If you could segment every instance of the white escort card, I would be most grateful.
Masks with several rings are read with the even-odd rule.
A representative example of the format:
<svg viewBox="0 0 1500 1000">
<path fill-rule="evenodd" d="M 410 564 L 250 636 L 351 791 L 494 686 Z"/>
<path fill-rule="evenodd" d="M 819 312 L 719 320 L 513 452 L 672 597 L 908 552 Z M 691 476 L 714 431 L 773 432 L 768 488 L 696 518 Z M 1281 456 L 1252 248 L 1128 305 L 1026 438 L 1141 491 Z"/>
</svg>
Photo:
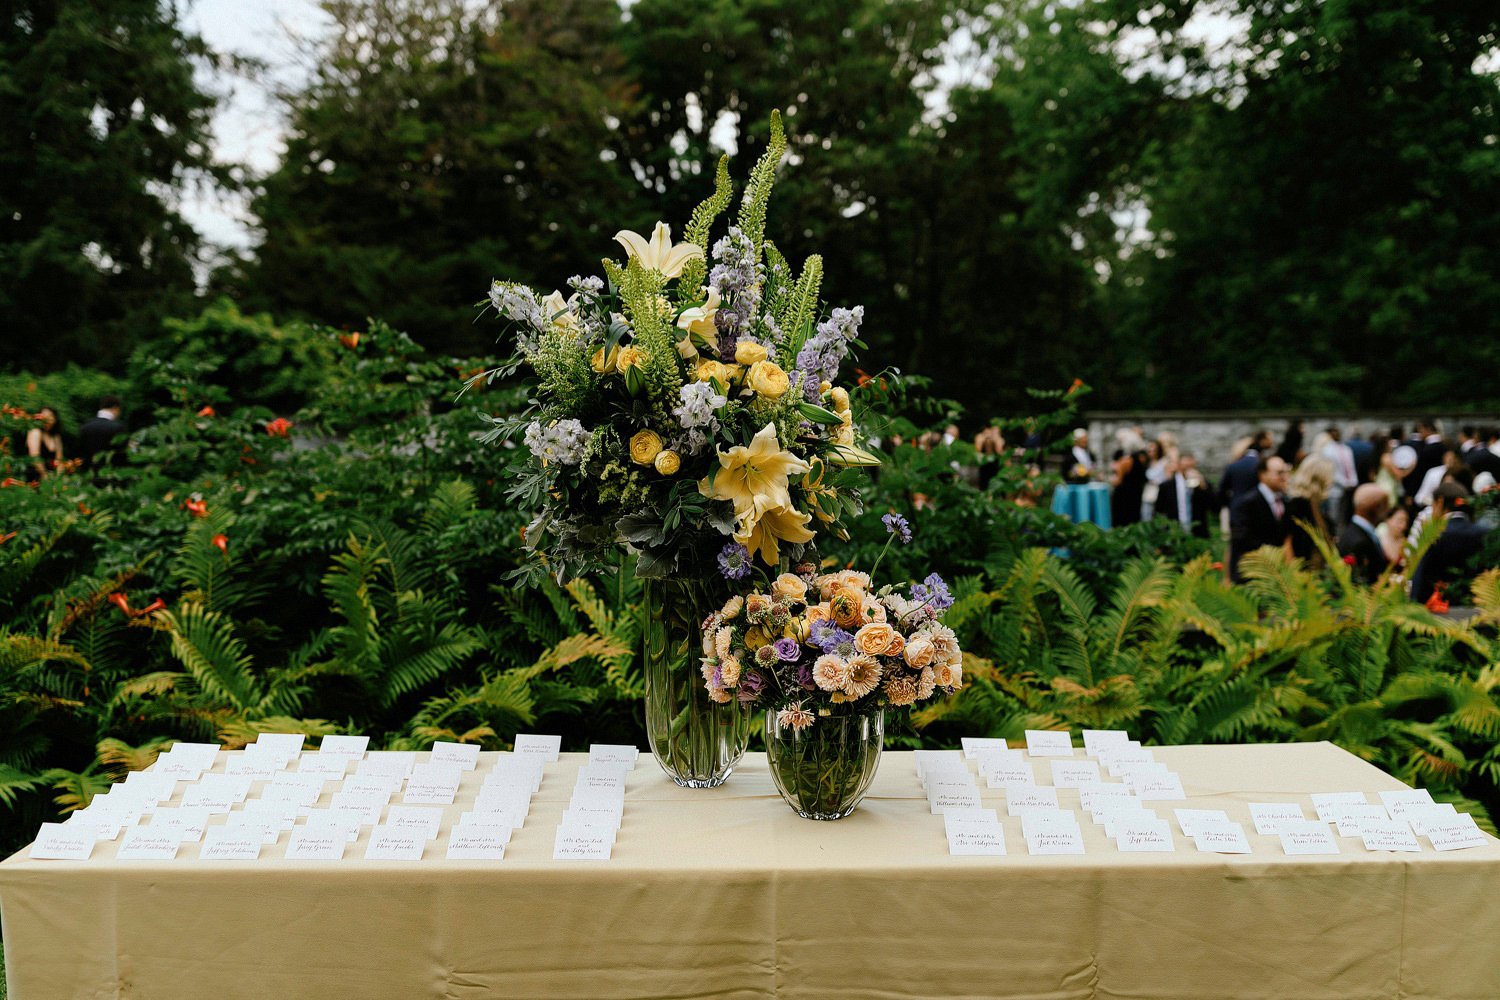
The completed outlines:
<svg viewBox="0 0 1500 1000">
<path fill-rule="evenodd" d="M 402 779 L 393 775 L 357 775 L 343 779 L 339 791 L 365 793 L 384 796 L 387 802 L 401 787 L 403 783 Z"/>
<path fill-rule="evenodd" d="M 1484 846 L 1488 842 L 1486 836 L 1479 829 L 1470 814 L 1459 814 L 1456 819 L 1439 821 L 1429 821 L 1425 823 L 1425 835 L 1434 848 L 1439 851 L 1457 850 Z"/>
<path fill-rule="evenodd" d="M 76 831 L 90 835 L 94 841 L 114 841 L 127 825 L 136 825 L 133 823 L 127 824 L 103 814 L 85 815 L 81 810 L 72 814 L 62 825 L 72 826 Z"/>
<path fill-rule="evenodd" d="M 1090 812 L 1092 820 L 1096 823 L 1102 823 L 1105 815 L 1111 811 L 1123 808 L 1144 808 L 1138 796 L 1126 789 L 1113 785 L 1100 785 L 1080 788 L 1080 801 L 1083 808 Z"/>
<path fill-rule="evenodd" d="M 1106 836 L 1116 838 L 1124 825 L 1133 822 L 1154 822 L 1160 818 L 1152 809 L 1135 806 L 1108 809 L 1101 814 L 1101 823 L 1104 828 Z"/>
<path fill-rule="evenodd" d="M 981 751 L 992 750 L 1008 750 L 1006 739 L 999 738 L 961 737 L 961 745 L 964 757 L 968 759 L 976 759 Z"/>
<path fill-rule="evenodd" d="M 369 825 L 379 823 L 388 801 L 386 797 L 379 793 L 359 792 L 340 792 L 333 793 L 329 808 L 333 810 L 348 811 L 360 817 L 362 823 Z"/>
<path fill-rule="evenodd" d="M 429 840 L 436 839 L 441 828 L 443 813 L 442 809 L 420 806 L 393 805 L 388 810 L 385 822 L 387 827 L 418 831 L 423 833 Z"/>
<path fill-rule="evenodd" d="M 954 762 L 945 760 L 932 762 L 927 765 L 919 778 L 921 784 L 924 789 L 928 788 L 934 781 L 972 781 L 972 775 L 966 763 L 961 760 Z"/>
<path fill-rule="evenodd" d="M 545 763 L 540 754 L 523 756 L 513 754 L 500 756 L 493 767 L 486 775 L 483 783 L 487 786 L 499 784 L 523 784 L 533 793 L 540 789 L 543 778 Z"/>
<path fill-rule="evenodd" d="M 452 804 L 457 793 L 458 785 L 441 778 L 431 779 L 419 779 L 415 775 L 408 779 L 402 800 L 404 804 L 445 805 Z"/>
<path fill-rule="evenodd" d="M 237 754 L 226 758 L 225 773 L 229 775 L 244 776 L 263 781 L 272 779 L 281 771 L 285 763 L 282 759 L 267 755 Z"/>
<path fill-rule="evenodd" d="M 202 838 L 211 814 L 208 809 L 199 807 L 160 807 L 152 815 L 148 827 L 160 833 L 173 832 L 182 842 L 197 842 Z"/>
<path fill-rule="evenodd" d="M 1036 786 L 1036 779 L 1032 763 L 1013 763 L 1005 762 L 993 765 L 985 778 L 987 786 L 993 788 L 1004 788 L 1012 786 Z"/>
<path fill-rule="evenodd" d="M 606 790 L 617 790 L 621 795 L 625 793 L 627 772 L 614 763 L 606 764 L 587 764 L 579 769 L 575 789 Z"/>
<path fill-rule="evenodd" d="M 182 806 L 189 807 L 204 808 L 212 814 L 222 814 L 229 813 L 242 800 L 234 795 L 233 791 L 205 785 L 192 785 L 185 790 L 182 800 Z"/>
<path fill-rule="evenodd" d="M 1360 824 L 1360 836 L 1366 849 L 1370 851 L 1421 852 L 1421 846 L 1407 821 L 1403 819 L 1393 819 L 1381 820 L 1367 819 Z"/>
<path fill-rule="evenodd" d="M 300 831 L 315 832 L 340 837 L 346 844 L 358 840 L 363 825 L 362 818 L 355 810 L 316 809 L 307 814 L 302 825 L 293 828 L 294 834 Z"/>
<path fill-rule="evenodd" d="M 1403 810 L 1403 817 L 1418 835 L 1425 835 L 1427 823 L 1442 823 L 1456 820 L 1459 814 L 1451 803 L 1435 803 L 1428 805 L 1418 805 L 1409 807 Z"/>
<path fill-rule="evenodd" d="M 1404 819 L 1411 809 L 1435 804 L 1427 789 L 1403 789 L 1392 791 L 1382 791 L 1378 793 L 1382 804 L 1392 819 Z"/>
<path fill-rule="evenodd" d="M 1363 792 L 1332 792 L 1330 793 L 1313 793 L 1311 797 L 1319 822 L 1334 822 L 1329 807 L 1344 803 L 1353 803 L 1364 804 L 1368 802 Z"/>
<path fill-rule="evenodd" d="M 226 816 L 222 826 L 216 827 L 211 826 L 205 830 L 205 839 L 216 829 L 238 831 L 244 835 L 256 837 L 262 845 L 274 844 L 280 839 L 281 827 L 274 817 L 243 812 L 233 812 Z"/>
<path fill-rule="evenodd" d="M 971 780 L 966 782 L 950 781 L 936 782 L 929 786 L 928 791 L 929 808 L 932 814 L 942 814 L 951 809 L 977 809 L 981 807 L 980 793 L 976 785 Z"/>
<path fill-rule="evenodd" d="M 306 826 L 293 828 L 283 857 L 287 860 L 302 861 L 341 861 L 347 845 L 353 838 L 347 837 L 343 831 L 334 826 Z M 355 830 L 357 838 L 358 826 Z"/>
<path fill-rule="evenodd" d="M 472 824 L 454 828 L 450 833 L 445 855 L 448 860 L 502 860 L 510 834 L 510 827 Z"/>
<path fill-rule="evenodd" d="M 527 788 L 488 787 L 481 789 L 473 805 L 474 811 L 487 812 L 505 811 L 513 812 L 523 818 L 529 813 L 531 798 Z"/>
<path fill-rule="evenodd" d="M 482 747 L 477 744 L 438 741 L 433 744 L 429 759 L 429 764 L 449 763 L 458 765 L 464 771 L 475 770 Z"/>
<path fill-rule="evenodd" d="M 1195 836 L 1195 824 L 1202 823 L 1230 823 L 1227 813 L 1221 810 L 1209 810 L 1177 808 L 1173 810 L 1174 815 L 1183 834 L 1189 837 Z"/>
<path fill-rule="evenodd" d="M 1300 805 L 1293 803 L 1249 803 L 1248 808 L 1258 834 L 1265 835 L 1279 834 L 1286 824 L 1300 824 L 1308 822 Z"/>
<path fill-rule="evenodd" d="M 115 860 L 128 861 L 134 860 L 147 861 L 175 860 L 183 840 L 177 831 L 146 826 L 127 829 L 124 833 Z"/>
<path fill-rule="evenodd" d="M 1129 747 L 1132 743 L 1136 746 L 1140 745 L 1131 739 L 1127 731 L 1121 730 L 1104 730 L 1082 729 L 1082 735 L 1086 756 L 1098 756 L 1104 751 L 1112 749 Z"/>
<path fill-rule="evenodd" d="M 1085 853 L 1081 830 L 1071 812 L 1031 810 L 1022 815 L 1023 835 L 1030 855 L 1073 855 Z"/>
<path fill-rule="evenodd" d="M 318 753 L 303 754 L 298 760 L 297 773 L 320 774 L 332 779 L 342 779 L 348 771 L 351 763 L 354 759 L 351 755 Z"/>
<path fill-rule="evenodd" d="M 1187 798 L 1179 776 L 1174 773 L 1164 775 L 1150 775 L 1136 782 L 1136 790 L 1142 801 L 1181 801 Z"/>
<path fill-rule="evenodd" d="M 612 825 L 618 828 L 622 821 L 624 806 L 624 799 L 619 793 L 609 790 L 593 790 L 576 788 L 570 801 L 569 808 L 579 813 L 581 817 L 594 821 L 601 821 L 607 818 Z"/>
<path fill-rule="evenodd" d="M 985 777 L 996 767 L 1013 764 L 1026 764 L 1026 758 L 1022 750 L 993 747 L 984 747 L 979 750 L 973 758 L 980 775 Z"/>
<path fill-rule="evenodd" d="M 555 762 L 560 757 L 561 735 L 525 734 L 517 734 L 514 745 L 514 754 L 525 756 L 533 756 L 545 762 Z"/>
<path fill-rule="evenodd" d="M 612 827 L 594 825 L 584 826 L 567 826 L 558 826 L 554 841 L 553 860 L 573 861 L 582 860 L 608 860 L 611 855 L 616 833 Z"/>
<path fill-rule="evenodd" d="M 964 766 L 961 750 L 917 750 L 913 752 L 913 756 L 918 777 L 923 778 L 928 764 L 936 762 L 940 765 L 945 762 L 959 766 Z"/>
<path fill-rule="evenodd" d="M 258 859 L 262 845 L 262 836 L 256 831 L 223 826 L 215 826 L 207 829 L 198 852 L 198 860 L 215 861 L 253 861 Z"/>
<path fill-rule="evenodd" d="M 523 828 L 527 811 L 515 809 L 495 809 L 481 808 L 477 807 L 473 810 L 462 813 L 459 819 L 459 825 L 501 825 L 514 829 Z"/>
<path fill-rule="evenodd" d="M 1328 826 L 1322 821 L 1304 821 L 1298 825 L 1288 821 L 1281 824 L 1278 833 L 1285 855 L 1315 855 L 1340 853 L 1340 848 Z"/>
<path fill-rule="evenodd" d="M 629 769 L 634 769 L 639 756 L 639 750 L 635 746 L 627 745 L 599 744 L 591 744 L 588 751 L 590 764 L 617 764 L 624 765 Z"/>
<path fill-rule="evenodd" d="M 951 810 L 943 815 L 950 856 L 1002 856 L 1006 854 L 1004 832 L 994 809 L 972 809 L 968 810 Z"/>
<path fill-rule="evenodd" d="M 260 733 L 253 744 L 247 745 L 246 750 L 265 751 L 277 754 L 283 754 L 294 757 L 301 753 L 306 737 L 302 734 L 272 733 Z"/>
<path fill-rule="evenodd" d="M 168 775 L 136 771 L 128 774 L 123 785 L 113 785 L 107 794 L 129 793 L 142 795 L 154 802 L 166 801 L 175 795 L 178 778 Z"/>
<path fill-rule="evenodd" d="M 1054 810 L 1058 808 L 1057 788 L 1041 786 L 1034 787 L 1010 786 L 1005 789 L 1007 805 L 1007 814 L 1011 816 L 1021 815 L 1029 811 L 1041 809 Z"/>
<path fill-rule="evenodd" d="M 1091 760 L 1051 760 L 1052 786 L 1059 788 L 1078 788 L 1101 783 L 1101 777 L 1098 762 Z"/>
<path fill-rule="evenodd" d="M 397 861 L 416 861 L 421 859 L 425 851 L 427 839 L 421 831 L 391 827 L 386 825 L 377 825 L 371 831 L 364 855 L 364 860 Z"/>
<path fill-rule="evenodd" d="M 96 843 L 96 828 L 86 824 L 62 823 L 43 823 L 30 848 L 28 856 L 35 860 L 89 860 Z"/>
<path fill-rule="evenodd" d="M 1176 850 L 1169 822 L 1164 819 L 1130 816 L 1116 821 L 1113 833 L 1118 849 L 1123 852 L 1172 852 Z"/>
<path fill-rule="evenodd" d="M 1385 807 L 1377 804 L 1361 803 L 1345 803 L 1339 802 L 1330 804 L 1324 807 L 1327 818 L 1336 824 L 1338 835 L 1342 837 L 1357 837 L 1363 834 L 1365 824 L 1372 822 L 1383 822 L 1389 819 Z"/>
<path fill-rule="evenodd" d="M 322 755 L 334 755 L 351 757 L 357 760 L 363 758 L 368 749 L 370 737 L 358 735 L 325 735 L 321 741 L 318 753 Z"/>
<path fill-rule="evenodd" d="M 1074 750 L 1070 733 L 1066 731 L 1036 730 L 1025 730 L 1026 750 L 1031 756 L 1073 756 Z"/>
<path fill-rule="evenodd" d="M 394 775 L 405 779 L 416 764 L 416 752 L 411 751 L 373 753 L 360 761 L 356 769 L 356 775 Z"/>
<path fill-rule="evenodd" d="M 1198 850 L 1205 853 L 1242 854 L 1252 853 L 1252 849 L 1242 824 L 1227 820 L 1197 820 L 1192 823 L 1194 831 L 1192 837 Z"/>
</svg>

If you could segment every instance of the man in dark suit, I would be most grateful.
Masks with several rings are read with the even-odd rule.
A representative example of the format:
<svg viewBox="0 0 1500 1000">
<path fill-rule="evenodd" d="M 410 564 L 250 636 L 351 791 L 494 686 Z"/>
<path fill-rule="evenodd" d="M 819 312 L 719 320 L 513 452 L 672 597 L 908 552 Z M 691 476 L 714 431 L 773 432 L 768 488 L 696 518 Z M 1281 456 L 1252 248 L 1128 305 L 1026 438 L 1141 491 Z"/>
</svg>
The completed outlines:
<svg viewBox="0 0 1500 1000">
<path fill-rule="evenodd" d="M 1176 466 L 1159 486 L 1154 512 L 1154 516 L 1176 522 L 1195 537 L 1207 538 L 1209 534 L 1209 519 L 1213 504 L 1212 493 L 1196 471 L 1196 459 L 1192 454 L 1183 453 L 1178 457 Z"/>
<path fill-rule="evenodd" d="M 96 416 L 83 424 L 80 428 L 82 471 L 94 473 L 97 484 L 101 467 L 108 465 L 113 457 L 116 439 L 127 430 L 121 419 L 122 407 L 120 397 L 111 395 L 103 398 Z"/>
<path fill-rule="evenodd" d="M 1427 419 L 1418 422 L 1416 426 L 1416 434 L 1421 436 L 1421 442 L 1414 444 L 1417 455 L 1417 464 L 1403 481 L 1407 497 L 1416 496 L 1428 471 L 1444 463 L 1444 455 L 1449 448 L 1439 432 L 1435 420 Z"/>
<path fill-rule="evenodd" d="M 1244 578 L 1240 571 L 1240 563 L 1245 555 L 1263 546 L 1282 546 L 1288 537 L 1289 530 L 1285 515 L 1284 491 L 1287 484 L 1289 467 L 1279 456 L 1268 454 L 1261 457 L 1258 462 L 1256 487 L 1238 498 L 1231 507 L 1229 561 L 1231 582 L 1243 582 Z"/>
<path fill-rule="evenodd" d="M 1464 573 L 1471 559 L 1480 552 L 1491 529 L 1473 522 L 1469 513 L 1469 491 L 1458 482 L 1445 482 L 1435 490 L 1432 511 L 1433 520 L 1446 519 L 1443 533 L 1428 549 L 1413 574 L 1411 596 L 1416 601 L 1426 604 L 1438 583 L 1453 580 Z"/>
<path fill-rule="evenodd" d="M 1231 508 L 1239 497 L 1255 490 L 1258 484 L 1259 464 L 1262 456 L 1270 453 L 1272 438 L 1267 430 L 1257 430 L 1249 447 L 1243 455 L 1225 467 L 1220 483 L 1218 500 L 1221 506 Z"/>
<path fill-rule="evenodd" d="M 1353 501 L 1353 516 L 1337 538 L 1337 547 L 1340 555 L 1354 560 L 1354 576 L 1357 581 L 1367 584 L 1374 583 L 1389 565 L 1385 550 L 1374 527 L 1386 516 L 1389 505 L 1389 496 L 1384 489 L 1374 484 L 1366 483 L 1355 489 Z"/>
<path fill-rule="evenodd" d="M 1488 445 L 1500 436 L 1493 428 L 1488 428 L 1476 437 L 1474 446 L 1463 453 L 1464 462 L 1475 475 L 1484 472 L 1488 472 L 1500 480 L 1500 454 L 1496 454 Z"/>
</svg>

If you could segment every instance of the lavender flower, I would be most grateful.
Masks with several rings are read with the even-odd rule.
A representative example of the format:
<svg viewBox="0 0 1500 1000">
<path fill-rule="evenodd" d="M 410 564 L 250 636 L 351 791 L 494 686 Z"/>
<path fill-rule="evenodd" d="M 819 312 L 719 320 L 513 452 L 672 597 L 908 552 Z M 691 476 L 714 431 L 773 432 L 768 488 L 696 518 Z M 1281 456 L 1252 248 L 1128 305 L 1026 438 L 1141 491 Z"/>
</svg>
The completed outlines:
<svg viewBox="0 0 1500 1000">
<path fill-rule="evenodd" d="M 711 436 L 717 432 L 718 424 L 715 411 L 727 402 L 726 397 L 715 392 L 710 382 L 696 382 L 680 388 L 681 405 L 671 410 L 685 432 L 682 439 L 683 446 L 688 454 L 697 454 L 706 446 Z"/>
<path fill-rule="evenodd" d="M 923 583 L 914 584 L 911 591 L 913 600 L 927 605 L 936 611 L 942 611 L 952 606 L 954 602 L 948 587 L 938 574 L 934 573 L 928 576 Z"/>
<path fill-rule="evenodd" d="M 805 399 L 816 401 L 822 381 L 833 382 L 837 377 L 840 363 L 847 354 L 851 343 L 857 338 L 864 313 L 863 305 L 851 309 L 835 308 L 828 319 L 819 324 L 814 335 L 804 344 L 795 361 L 795 369 L 804 374 L 803 390 Z"/>
<path fill-rule="evenodd" d="M 853 656 L 857 651 L 854 646 L 854 635 L 836 626 L 834 628 L 823 633 L 823 641 L 817 644 L 824 654 L 834 654 L 846 659 Z"/>
<path fill-rule="evenodd" d="M 765 679 L 756 671 L 747 671 L 742 673 L 738 687 L 738 699 L 743 703 L 749 703 L 755 701 L 766 684 Z"/>
<path fill-rule="evenodd" d="M 718 556 L 717 560 L 721 574 L 728 580 L 737 581 L 745 578 L 750 573 L 752 568 L 749 550 L 744 546 L 734 541 L 725 546 Z"/>
<path fill-rule="evenodd" d="M 909 544 L 912 540 L 912 533 L 908 520 L 896 513 L 888 513 L 882 517 L 882 522 L 885 526 L 889 534 L 895 535 L 899 534 L 902 544 Z"/>
<path fill-rule="evenodd" d="M 798 666 L 797 682 L 800 687 L 805 690 L 810 691 L 816 690 L 816 685 L 813 676 L 812 665 L 808 662 L 804 662 Z"/>
<path fill-rule="evenodd" d="M 799 645 L 795 639 L 788 637 L 784 637 L 773 643 L 776 656 L 783 662 L 792 662 L 797 660 L 800 654 Z"/>
<path fill-rule="evenodd" d="M 527 427 L 523 436 L 524 443 L 534 456 L 546 462 L 564 465 L 575 465 L 580 462 L 592 434 L 576 419 L 566 419 L 553 422 L 544 427 L 539 421 L 532 421 Z"/>
<path fill-rule="evenodd" d="M 759 306 L 764 271 L 753 243 L 738 227 L 731 226 L 727 235 L 716 242 L 713 248 L 713 257 L 717 262 L 709 274 L 708 283 L 719 290 L 722 304 L 714 317 L 719 333 L 719 349 L 721 360 L 730 361 L 740 335 L 748 330 Z"/>
<path fill-rule="evenodd" d="M 539 335 L 547 329 L 548 323 L 536 293 L 528 287 L 513 283 L 494 281 L 491 286 L 489 297 L 492 305 L 502 317 L 518 325 L 517 341 L 522 350 L 529 353 L 536 348 Z"/>
</svg>

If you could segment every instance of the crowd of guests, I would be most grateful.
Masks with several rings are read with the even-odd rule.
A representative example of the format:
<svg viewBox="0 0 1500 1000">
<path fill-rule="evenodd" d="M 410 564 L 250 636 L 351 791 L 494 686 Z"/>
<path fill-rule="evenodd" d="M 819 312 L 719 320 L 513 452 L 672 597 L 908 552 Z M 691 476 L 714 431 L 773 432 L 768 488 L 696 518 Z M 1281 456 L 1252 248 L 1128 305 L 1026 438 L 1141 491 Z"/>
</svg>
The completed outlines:
<svg viewBox="0 0 1500 1000">
<path fill-rule="evenodd" d="M 1413 599 L 1425 602 L 1468 566 L 1496 525 L 1494 511 L 1477 520 L 1473 515 L 1474 497 L 1495 489 L 1500 473 L 1500 428 L 1463 427 L 1456 438 L 1444 437 L 1435 421 L 1425 419 L 1406 434 L 1401 426 L 1367 437 L 1356 434 L 1346 441 L 1338 427 L 1329 427 L 1308 442 L 1303 421 L 1292 422 L 1278 444 L 1269 431 L 1260 430 L 1238 442 L 1215 488 L 1198 472 L 1195 457 L 1179 449 L 1170 434 L 1148 441 L 1137 428 L 1118 431 L 1113 456 L 1103 467 L 1091 448 L 1087 431 L 1076 429 L 1061 466 L 1065 481 L 1084 482 L 1107 476 L 1111 490 L 1111 512 L 1116 526 L 1156 517 L 1171 519 L 1199 537 L 1208 537 L 1211 519 L 1219 517 L 1228 537 L 1227 567 L 1232 581 L 1243 581 L 1242 557 L 1263 546 L 1279 547 L 1309 563 L 1320 563 L 1323 551 L 1315 539 L 1329 542 L 1362 582 L 1373 582 L 1390 568 L 1406 574 Z M 1407 565 L 1428 522 L 1435 520 L 1445 527 L 1416 565 Z"/>
</svg>

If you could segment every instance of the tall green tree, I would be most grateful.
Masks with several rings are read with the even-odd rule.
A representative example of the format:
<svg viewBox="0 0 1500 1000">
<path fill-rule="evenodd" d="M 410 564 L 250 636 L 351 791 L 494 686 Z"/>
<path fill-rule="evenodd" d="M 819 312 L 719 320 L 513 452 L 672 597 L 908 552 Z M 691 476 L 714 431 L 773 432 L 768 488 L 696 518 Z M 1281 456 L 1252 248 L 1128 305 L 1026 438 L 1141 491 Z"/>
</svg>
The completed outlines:
<svg viewBox="0 0 1500 1000">
<path fill-rule="evenodd" d="M 1209 399 L 1218 405 L 1367 406 L 1493 405 L 1500 395 L 1481 373 L 1500 367 L 1500 254 L 1500 90 L 1491 60 L 1500 38 L 1500 6 L 1438 0 L 1334 0 L 1288 4 L 1246 0 L 1216 7 L 1234 15 L 1241 34 L 1215 53 L 1182 29 L 1206 4 L 1184 1 L 1101 0 L 1087 12 L 1106 35 L 1136 37 L 1122 72 L 1171 76 L 1175 98 L 1136 174 L 1150 212 L 1151 241 L 1132 260 L 1117 301 L 1122 321 L 1117 335 L 1138 344 L 1137 399 L 1147 406 Z"/>
<path fill-rule="evenodd" d="M 479 353 L 493 346 L 492 335 L 473 326 L 474 305 L 495 275 L 559 285 L 603 255 L 640 190 L 617 155 L 614 126 L 631 113 L 634 92 L 612 35 L 622 15 L 613 0 L 518 0 L 480 10 L 462 0 L 326 0 L 336 28 L 316 53 L 316 67 L 306 88 L 286 95 L 290 124 L 286 156 L 254 202 L 264 236 L 244 282 L 254 303 L 336 324 L 358 325 L 378 315 L 437 351 Z"/>
<path fill-rule="evenodd" d="M 200 241 L 174 204 L 186 184 L 228 182 L 228 172 L 213 163 L 208 137 L 214 100 L 194 78 L 194 67 L 213 57 L 203 42 L 181 26 L 177 4 L 160 0 L 14 0 L 0 19 L 0 250 L 0 365 L 47 369 L 72 361 L 107 365 L 123 358 L 138 335 L 155 329 L 162 314 L 190 301 L 194 290 L 193 261 Z"/>
</svg>

